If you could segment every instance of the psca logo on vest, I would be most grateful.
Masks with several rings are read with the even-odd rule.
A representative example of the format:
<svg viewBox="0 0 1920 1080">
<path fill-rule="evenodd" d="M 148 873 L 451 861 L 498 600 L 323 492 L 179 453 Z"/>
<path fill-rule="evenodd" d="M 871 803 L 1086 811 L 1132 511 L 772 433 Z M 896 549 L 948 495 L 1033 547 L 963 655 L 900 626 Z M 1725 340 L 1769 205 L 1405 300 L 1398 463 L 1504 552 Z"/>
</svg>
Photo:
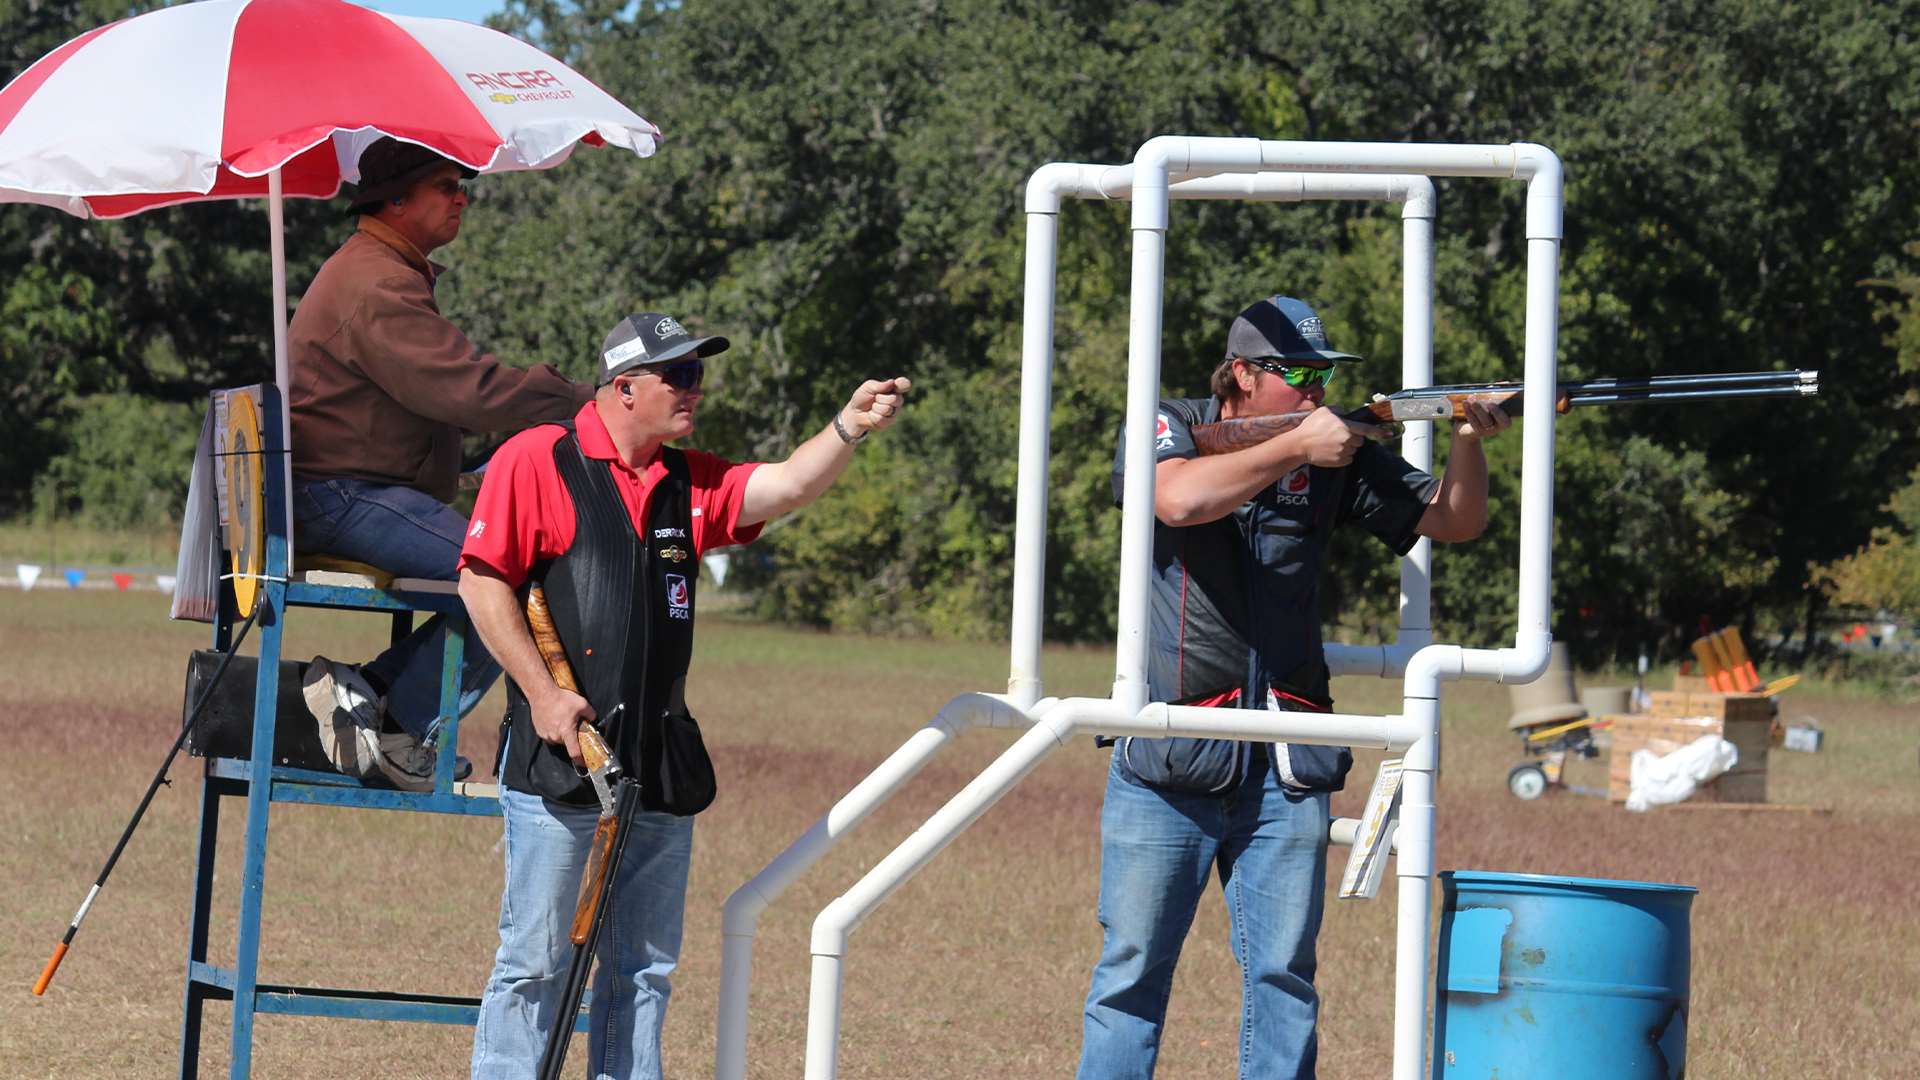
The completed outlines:
<svg viewBox="0 0 1920 1080">
<path fill-rule="evenodd" d="M 670 618 L 689 619 L 691 614 L 690 609 L 690 593 L 686 577 L 679 574 L 670 573 L 663 575 L 666 587 L 667 612 Z"/>
<path fill-rule="evenodd" d="M 1172 449 L 1173 443 L 1170 423 L 1166 414 L 1162 413 L 1157 415 L 1156 422 L 1155 438 L 1156 452 Z"/>
<path fill-rule="evenodd" d="M 1275 501 L 1282 505 L 1303 506 L 1308 505 L 1311 482 L 1311 465 L 1301 465 L 1284 476 L 1276 484 L 1274 490 Z"/>
</svg>

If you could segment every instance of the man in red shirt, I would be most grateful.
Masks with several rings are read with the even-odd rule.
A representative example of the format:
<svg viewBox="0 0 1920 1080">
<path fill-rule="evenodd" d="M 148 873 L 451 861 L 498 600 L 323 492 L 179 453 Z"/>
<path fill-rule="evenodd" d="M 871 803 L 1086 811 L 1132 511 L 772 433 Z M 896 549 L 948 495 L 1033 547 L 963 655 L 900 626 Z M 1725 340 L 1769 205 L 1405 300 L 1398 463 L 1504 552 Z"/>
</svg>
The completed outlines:
<svg viewBox="0 0 1920 1080">
<path fill-rule="evenodd" d="M 859 441 L 893 422 L 911 385 L 907 378 L 865 381 L 833 419 L 782 463 L 738 463 L 666 445 L 693 432 L 705 359 L 728 348 L 725 338 L 695 338 L 671 317 L 651 312 L 622 319 L 603 343 L 598 390 L 568 425 L 536 426 L 508 440 L 489 463 L 460 559 L 460 593 L 480 637 L 509 677 L 509 715 L 501 768 L 506 868 L 497 959 L 485 989 L 475 1034 L 474 1078 L 534 1074 L 552 1024 L 572 1021 L 555 1015 L 569 958 L 568 928 L 597 817 L 596 800 L 579 773 L 578 725 L 595 722 L 625 768 L 643 781 L 643 811 L 630 826 L 601 943 L 592 996 L 591 1075 L 660 1077 L 659 1036 L 679 947 L 694 813 L 711 797 L 711 787 L 688 801 L 655 780 L 673 773 L 659 762 L 698 743 L 697 728 L 685 708 L 684 681 L 693 643 L 693 592 L 702 553 L 755 539 L 766 521 L 811 503 L 845 470 Z M 522 589 L 531 580 L 542 584 L 581 693 L 561 689 L 551 677 L 522 616 Z"/>
</svg>

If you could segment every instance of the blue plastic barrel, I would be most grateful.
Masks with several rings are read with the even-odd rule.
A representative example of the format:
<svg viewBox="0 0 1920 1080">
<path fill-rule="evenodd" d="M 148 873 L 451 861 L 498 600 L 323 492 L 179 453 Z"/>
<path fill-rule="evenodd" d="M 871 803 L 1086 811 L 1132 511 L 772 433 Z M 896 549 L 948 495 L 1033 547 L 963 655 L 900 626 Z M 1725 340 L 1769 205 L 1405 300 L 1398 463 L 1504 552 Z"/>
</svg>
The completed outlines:
<svg viewBox="0 0 1920 1080">
<path fill-rule="evenodd" d="M 1444 901 L 1439 944 L 1432 1075 L 1436 1080 L 1677 1080 L 1684 1075 L 1690 964 L 1689 908 L 1697 890 L 1691 886 L 1477 871 L 1441 872 Z"/>
</svg>

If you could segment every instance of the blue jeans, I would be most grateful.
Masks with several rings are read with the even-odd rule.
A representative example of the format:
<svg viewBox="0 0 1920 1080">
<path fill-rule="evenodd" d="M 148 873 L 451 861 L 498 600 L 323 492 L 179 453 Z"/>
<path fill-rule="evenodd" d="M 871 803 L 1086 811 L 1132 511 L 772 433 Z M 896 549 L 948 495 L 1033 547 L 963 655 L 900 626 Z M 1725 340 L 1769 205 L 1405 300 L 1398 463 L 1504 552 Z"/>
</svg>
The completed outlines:
<svg viewBox="0 0 1920 1080">
<path fill-rule="evenodd" d="M 344 478 L 295 480 L 293 496 L 297 549 L 365 562 L 401 577 L 457 581 L 457 564 L 467 525 L 465 518 L 436 499 L 412 488 Z M 407 732 L 424 741 L 431 737 L 438 720 L 445 618 L 436 614 L 362 668 L 387 686 L 387 712 Z M 464 643 L 459 714 L 463 716 L 477 704 L 501 672 L 476 633 L 468 632 Z"/>
<path fill-rule="evenodd" d="M 1243 975 L 1238 1075 L 1244 1080 L 1314 1077 L 1316 1058 L 1315 941 L 1323 912 L 1328 821 L 1328 794 L 1291 792 L 1281 787 L 1263 748 L 1238 788 L 1220 797 L 1155 791 L 1137 783 L 1115 753 L 1102 810 L 1102 861 L 1099 913 L 1105 936 L 1085 1007 L 1079 1080 L 1143 1080 L 1153 1075 L 1176 962 L 1212 869 L 1217 868 L 1230 918 L 1232 948 Z"/>
<path fill-rule="evenodd" d="M 483 996 L 475 1032 L 472 1080 L 535 1076 L 552 1026 L 572 1019 L 557 1015 L 573 948 L 567 936 L 598 815 L 598 810 L 572 807 L 502 787 L 500 797 L 505 833 L 505 883 L 499 924 L 500 944 Z M 595 958 L 591 989 L 588 1075 L 596 1078 L 658 1080 L 662 1075 L 660 1035 L 680 946 L 694 819 L 641 812 L 634 817 Z"/>
</svg>

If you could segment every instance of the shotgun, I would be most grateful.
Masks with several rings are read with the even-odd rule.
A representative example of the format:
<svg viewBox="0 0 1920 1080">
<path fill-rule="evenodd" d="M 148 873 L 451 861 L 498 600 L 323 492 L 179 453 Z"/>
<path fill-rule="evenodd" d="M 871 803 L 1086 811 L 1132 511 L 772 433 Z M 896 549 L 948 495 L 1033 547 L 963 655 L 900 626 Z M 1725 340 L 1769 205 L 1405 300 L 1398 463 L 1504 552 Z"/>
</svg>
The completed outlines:
<svg viewBox="0 0 1920 1080">
<path fill-rule="evenodd" d="M 1553 408 L 1561 415 L 1579 406 L 1682 402 L 1752 397 L 1811 396 L 1819 393 L 1818 370 L 1613 378 L 1558 385 Z M 1404 389 L 1344 413 L 1344 420 L 1372 427 L 1367 436 L 1382 440 L 1394 434 L 1386 425 L 1411 421 L 1462 420 L 1469 401 L 1498 406 L 1510 416 L 1521 416 L 1524 400 L 1522 382 L 1499 382 Z M 1190 433 L 1202 455 L 1225 453 L 1250 447 L 1300 425 L 1312 412 L 1306 411 L 1226 420 L 1193 426 Z"/>
<path fill-rule="evenodd" d="M 582 722 L 578 729 L 579 746 L 601 808 L 568 936 L 574 950 L 564 988 L 562 1004 L 548 1038 L 538 1075 L 544 1080 L 552 1080 L 560 1075 L 618 868 L 629 826 L 639 805 L 639 785 L 624 777 L 617 761 L 595 725 Z M 580 691 L 555 628 L 542 588 L 536 583 L 530 587 L 525 611 L 532 636 L 553 681 L 562 688 L 576 693 Z"/>
</svg>

